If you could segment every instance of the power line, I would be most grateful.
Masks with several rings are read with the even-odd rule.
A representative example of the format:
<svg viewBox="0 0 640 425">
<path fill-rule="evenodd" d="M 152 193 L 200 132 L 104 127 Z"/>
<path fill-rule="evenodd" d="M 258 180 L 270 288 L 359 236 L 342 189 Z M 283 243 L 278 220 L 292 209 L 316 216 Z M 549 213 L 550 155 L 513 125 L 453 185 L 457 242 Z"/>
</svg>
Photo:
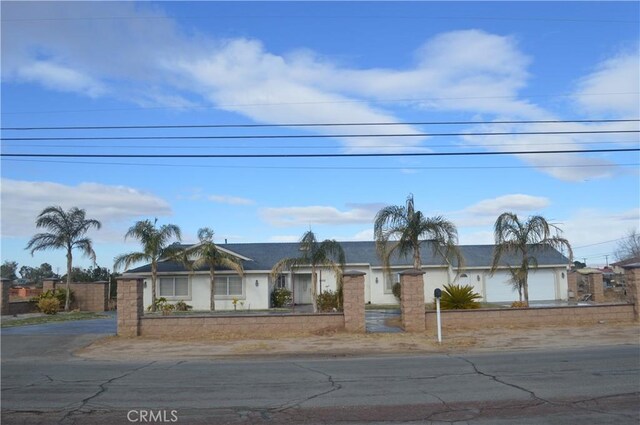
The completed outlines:
<svg viewBox="0 0 640 425">
<path fill-rule="evenodd" d="M 187 164 L 136 163 L 134 162 L 117 162 L 77 161 L 25 159 L 2 158 L 2 161 L 36 163 L 75 164 L 96 165 L 141 166 L 175 167 L 194 168 L 212 168 L 235 169 L 276 169 L 313 170 L 370 170 L 374 171 L 381 170 L 483 170 L 502 169 L 565 168 L 596 168 L 640 166 L 640 163 L 596 164 L 582 164 L 568 165 L 564 164 L 546 165 L 490 166 L 312 166 L 293 166 L 225 165 Z"/>
<path fill-rule="evenodd" d="M 280 127 L 302 127 L 375 126 L 421 125 L 469 125 L 492 124 L 545 124 L 568 123 L 609 123 L 632 122 L 640 122 L 640 119 L 585 119 L 581 120 L 510 120 L 488 121 L 435 121 L 413 122 L 381 122 L 359 123 L 286 123 L 264 124 L 198 124 L 176 125 L 126 125 L 104 126 L 65 126 L 43 127 L 1 127 L 0 130 L 7 131 L 60 130 L 96 130 L 119 129 L 172 129 L 195 128 L 257 128 Z"/>
<path fill-rule="evenodd" d="M 42 153 L 1 153 L 0 157 L 47 157 L 70 158 L 326 158 L 349 157 L 407 157 L 430 156 L 482 156 L 507 155 L 552 154 L 583 153 L 626 152 L 640 151 L 640 148 L 623 148 L 619 149 L 585 149 L 563 150 L 511 151 L 487 152 L 419 152 L 397 153 L 325 153 L 303 154 L 74 154 L 62 153 L 58 154 Z"/>
<path fill-rule="evenodd" d="M 577 134 L 605 134 L 638 133 L 640 130 L 586 130 L 584 131 L 541 131 L 519 132 L 479 132 L 457 133 L 408 133 L 386 134 L 375 133 L 373 134 L 335 134 L 329 135 L 319 134 L 287 135 L 234 135 L 212 136 L 104 136 L 76 137 L 31 137 L 17 138 L 13 137 L 0 139 L 4 141 L 43 141 L 48 140 L 55 141 L 88 140 L 184 140 L 255 139 L 283 139 L 314 138 L 368 138 L 391 137 L 432 137 L 455 136 L 502 136 L 525 135 L 554 135 Z"/>
<path fill-rule="evenodd" d="M 99 148 L 118 149 L 207 149 L 213 147 L 204 145 L 99 145 L 90 145 L 68 144 L 62 145 L 38 144 L 4 143 L 2 147 L 25 147 L 48 148 L 88 148 L 95 149 Z M 494 144 L 474 144 L 475 147 L 518 147 L 572 145 L 598 145 L 621 144 L 629 144 L 629 141 L 595 141 L 591 142 L 577 142 L 533 143 L 520 144 L 516 143 Z M 241 146 L 233 145 L 215 145 L 215 149 L 330 149 L 342 147 L 337 145 L 332 146 L 324 145 L 308 145 L 302 146 L 280 145 Z M 366 145 L 350 146 L 349 149 L 405 148 L 407 145 L 397 144 L 392 145 Z M 432 148 L 441 148 L 445 147 L 454 148 L 466 148 L 469 146 L 463 145 L 442 144 L 438 145 L 427 144 L 417 147 Z"/>
<path fill-rule="evenodd" d="M 574 250 L 593 246 L 605 244 L 619 241 L 632 238 L 634 236 L 628 236 L 624 237 L 611 240 L 594 243 L 575 247 L 573 247 Z"/>
</svg>

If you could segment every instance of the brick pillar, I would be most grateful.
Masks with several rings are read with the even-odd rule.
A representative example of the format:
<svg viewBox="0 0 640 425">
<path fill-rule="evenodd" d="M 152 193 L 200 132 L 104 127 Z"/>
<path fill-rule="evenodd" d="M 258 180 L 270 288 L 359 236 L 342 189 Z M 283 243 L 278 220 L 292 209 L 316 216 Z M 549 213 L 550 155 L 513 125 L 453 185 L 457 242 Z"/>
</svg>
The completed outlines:
<svg viewBox="0 0 640 425">
<path fill-rule="evenodd" d="M 603 302 L 604 300 L 603 275 L 600 273 L 592 273 L 587 275 L 587 279 L 589 290 L 592 295 L 592 301 L 597 302 Z"/>
<path fill-rule="evenodd" d="M 640 321 L 640 263 L 636 263 L 631 265 L 625 266 L 625 272 L 626 290 L 627 298 L 634 306 L 634 316 L 636 321 Z"/>
<path fill-rule="evenodd" d="M 570 271 L 567 273 L 568 295 L 568 299 L 571 300 L 575 300 L 578 296 L 578 273 L 575 271 Z"/>
<path fill-rule="evenodd" d="M 409 332 L 420 332 L 425 331 L 425 310 L 424 287 L 423 275 L 426 273 L 419 270 L 407 270 L 400 273 L 401 297 L 401 302 L 400 300 L 402 324 L 404 331 Z"/>
<path fill-rule="evenodd" d="M 60 279 L 56 278 L 46 278 L 48 279 L 43 279 L 43 292 L 45 292 L 49 290 L 53 291 L 56 287 L 56 286 L 60 281 Z"/>
<path fill-rule="evenodd" d="M 117 335 L 126 337 L 139 336 L 139 322 L 140 318 L 143 314 L 143 278 L 138 276 L 123 276 L 118 278 L 117 305 Z"/>
<path fill-rule="evenodd" d="M 343 304 L 345 324 L 345 329 L 347 332 L 362 333 L 366 332 L 365 319 L 364 284 L 364 279 L 365 273 L 358 271 L 345 271 L 343 275 Z"/>
<path fill-rule="evenodd" d="M 10 288 L 12 281 L 9 279 L 3 278 L 0 279 L 1 289 L 1 295 L 0 304 L 1 302 L 0 310 L 0 314 L 5 315 L 10 315 L 9 301 L 10 293 Z"/>
</svg>

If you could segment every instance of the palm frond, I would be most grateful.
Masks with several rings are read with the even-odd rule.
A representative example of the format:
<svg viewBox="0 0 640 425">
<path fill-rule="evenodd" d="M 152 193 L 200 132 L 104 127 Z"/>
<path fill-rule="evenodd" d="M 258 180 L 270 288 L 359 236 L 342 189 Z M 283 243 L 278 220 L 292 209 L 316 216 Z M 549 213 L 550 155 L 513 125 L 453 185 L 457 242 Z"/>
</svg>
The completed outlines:
<svg viewBox="0 0 640 425">
<path fill-rule="evenodd" d="M 124 254 L 120 255 L 114 258 L 114 263 L 113 267 L 114 271 L 122 268 L 126 270 L 132 265 L 141 262 L 150 262 L 154 260 L 146 253 L 142 252 L 130 252 L 132 253 Z"/>
</svg>

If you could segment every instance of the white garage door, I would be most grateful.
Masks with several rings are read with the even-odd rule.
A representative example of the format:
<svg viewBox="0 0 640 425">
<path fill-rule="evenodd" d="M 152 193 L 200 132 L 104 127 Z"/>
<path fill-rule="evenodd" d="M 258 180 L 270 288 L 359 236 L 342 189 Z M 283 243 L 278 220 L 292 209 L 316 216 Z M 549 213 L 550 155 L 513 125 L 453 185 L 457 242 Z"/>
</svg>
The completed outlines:
<svg viewBox="0 0 640 425">
<path fill-rule="evenodd" d="M 551 270 L 536 270 L 529 273 L 528 281 L 529 291 L 529 301 L 535 301 L 556 300 L 555 281 L 555 273 Z M 486 276 L 486 293 L 488 302 L 502 302 L 519 300 L 517 290 L 513 290 L 510 281 L 511 276 L 509 272 L 501 271 L 497 271 L 492 277 Z"/>
</svg>

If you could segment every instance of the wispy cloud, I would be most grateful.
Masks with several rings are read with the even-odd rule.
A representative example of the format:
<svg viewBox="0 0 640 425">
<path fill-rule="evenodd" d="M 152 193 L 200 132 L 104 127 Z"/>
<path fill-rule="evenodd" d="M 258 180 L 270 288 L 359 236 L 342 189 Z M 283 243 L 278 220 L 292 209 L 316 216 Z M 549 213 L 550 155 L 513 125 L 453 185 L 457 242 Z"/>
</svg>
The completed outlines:
<svg viewBox="0 0 640 425">
<path fill-rule="evenodd" d="M 288 227 L 321 224 L 342 225 L 346 224 L 363 223 L 372 222 L 375 212 L 367 208 L 354 208 L 343 211 L 331 206 L 295 206 L 291 207 L 265 208 L 260 210 L 260 217 L 266 222 L 271 225 L 281 227 Z"/>
<path fill-rule="evenodd" d="M 2 220 L 2 236 L 31 236 L 36 232 L 35 223 L 37 215 L 45 208 L 52 205 L 59 205 L 66 209 L 76 207 L 85 209 L 88 217 L 100 220 L 104 226 L 102 230 L 96 233 L 95 240 L 113 240 L 122 241 L 123 233 L 119 228 L 130 225 L 134 219 L 172 215 L 172 209 L 166 201 L 152 194 L 124 186 L 111 186 L 95 183 L 82 183 L 75 186 L 70 186 L 57 183 L 2 179 L 0 189 Z"/>
<path fill-rule="evenodd" d="M 232 205 L 252 205 L 256 202 L 247 198 L 238 197 L 225 195 L 208 195 L 207 199 L 214 202 Z"/>
</svg>

